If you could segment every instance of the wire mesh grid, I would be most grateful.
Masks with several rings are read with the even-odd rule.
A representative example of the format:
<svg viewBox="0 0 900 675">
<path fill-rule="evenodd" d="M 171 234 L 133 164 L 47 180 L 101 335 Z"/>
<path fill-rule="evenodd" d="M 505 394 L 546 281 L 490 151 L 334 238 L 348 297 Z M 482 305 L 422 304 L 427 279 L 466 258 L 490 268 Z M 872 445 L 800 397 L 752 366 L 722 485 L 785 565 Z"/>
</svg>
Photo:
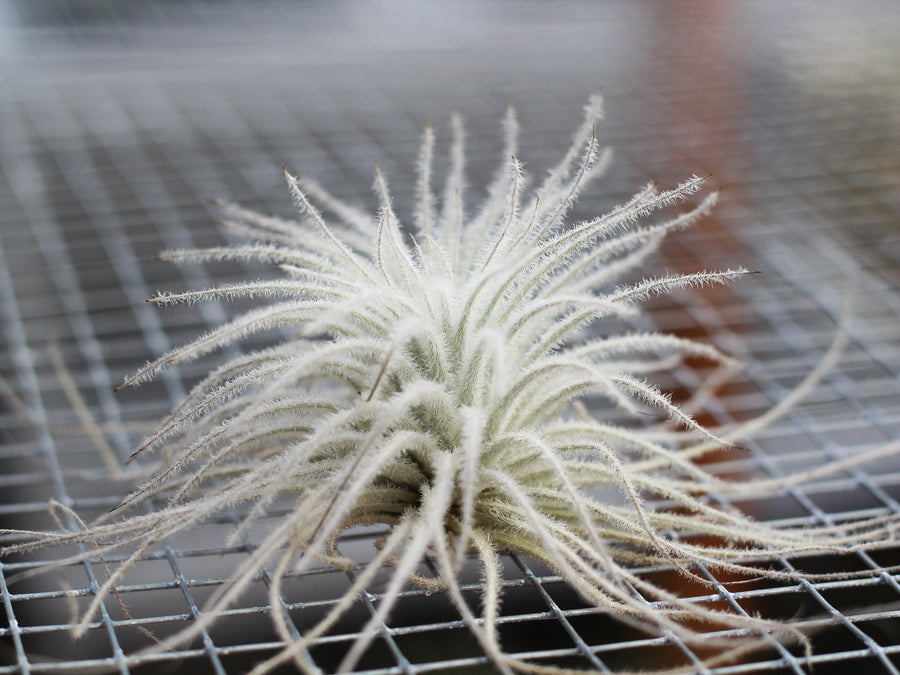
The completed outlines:
<svg viewBox="0 0 900 675">
<path fill-rule="evenodd" d="M 619 202 L 649 178 L 668 185 L 691 173 L 712 173 L 725 198 L 713 219 L 672 239 L 654 265 L 680 271 L 743 265 L 764 273 L 727 288 L 655 300 L 641 325 L 702 339 L 744 359 L 748 369 L 710 402 L 702 421 L 725 425 L 764 413 L 815 368 L 833 340 L 844 299 L 854 286 L 850 343 L 839 364 L 795 412 L 713 461 L 716 471 L 737 480 L 793 472 L 875 447 L 900 436 L 898 182 L 897 97 L 900 62 L 892 37 L 900 18 L 874 3 L 867 14 L 839 3 L 813 15 L 800 3 L 683 4 L 676 12 L 657 3 L 451 4 L 444 8 L 351 2 L 307 6 L 148 2 L 131 4 L 19 2 L 3 9 L 0 76 L 0 251 L 2 527 L 52 529 L 47 500 L 58 500 L 57 518 L 70 529 L 116 505 L 133 482 L 108 479 L 107 465 L 127 457 L 144 430 L 177 402 L 213 360 L 171 371 L 136 392 L 111 393 L 124 375 L 146 360 L 224 321 L 235 308 L 214 303 L 160 311 L 142 302 L 156 290 L 205 286 L 267 272 L 240 263 L 173 268 L 153 258 L 161 250 L 222 242 L 204 198 L 223 197 L 266 212 L 290 210 L 279 176 L 282 163 L 314 176 L 338 195 L 367 205 L 370 163 L 377 159 L 392 181 L 398 212 L 409 212 L 416 143 L 425 120 L 458 109 L 467 118 L 471 185 L 487 176 L 500 149 L 498 122 L 507 101 L 517 104 L 525 131 L 522 154 L 535 176 L 564 148 L 587 94 L 604 87 L 609 121 L 598 133 L 618 151 L 612 174 L 578 207 L 587 215 Z M 268 618 L 266 574 L 201 638 L 187 647 L 148 657 L 133 656 L 151 632 L 162 639 L 188 625 L 236 563 L 251 553 L 267 523 L 232 549 L 221 546 L 238 521 L 236 512 L 149 550 L 123 581 L 82 640 L 69 638 L 70 615 L 98 590 L 108 571 L 99 560 L 12 584 L 9 578 L 75 550 L 53 551 L 0 564 L 0 585 L 5 613 L 0 672 L 240 672 L 280 648 Z M 816 653 L 809 664 L 797 647 L 776 643 L 738 663 L 705 668 L 703 655 L 671 635 L 645 635 L 584 602 L 551 571 L 513 554 L 505 559 L 500 639 L 509 653 L 543 663 L 610 671 L 683 665 L 707 673 L 785 672 L 897 672 L 900 661 L 900 588 L 894 574 L 831 582 L 727 584 L 726 576 L 697 566 L 716 590 L 688 582 L 664 567 L 637 570 L 694 602 L 798 622 L 811 633 Z M 445 596 L 410 586 L 359 667 L 369 673 L 482 672 L 491 666 Z M 733 504 L 755 518 L 789 524 L 830 524 L 900 511 L 900 460 L 862 465 L 780 495 Z M 299 634 L 317 621 L 352 582 L 353 573 L 322 568 L 288 579 L 282 598 Z M 325 671 L 333 669 L 379 601 L 378 579 L 347 616 L 311 648 L 311 657 Z M 774 567 L 812 571 L 881 570 L 900 563 L 900 548 L 887 547 L 866 553 L 773 559 Z M 362 528 L 341 538 L 341 551 L 363 563 L 373 556 L 376 530 Z M 696 384 L 697 373 L 685 367 L 660 384 L 681 396 Z M 474 566 L 462 570 L 465 594 L 477 607 L 478 573 Z"/>
</svg>

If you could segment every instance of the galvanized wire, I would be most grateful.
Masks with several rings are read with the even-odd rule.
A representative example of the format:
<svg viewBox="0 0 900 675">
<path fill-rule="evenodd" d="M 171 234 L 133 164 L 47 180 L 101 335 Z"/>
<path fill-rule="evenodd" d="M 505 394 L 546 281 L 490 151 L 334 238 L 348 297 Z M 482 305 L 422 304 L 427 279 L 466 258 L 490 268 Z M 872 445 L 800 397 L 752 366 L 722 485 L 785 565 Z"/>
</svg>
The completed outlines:
<svg viewBox="0 0 900 675">
<path fill-rule="evenodd" d="M 50 528 L 46 502 L 53 498 L 86 519 L 116 505 L 131 481 L 104 479 L 104 465 L 51 353 L 58 348 L 75 388 L 115 456 L 126 458 L 144 429 L 179 400 L 211 361 L 168 372 L 140 391 L 111 394 L 125 372 L 227 318 L 234 309 L 217 303 L 161 311 L 142 302 L 159 288 L 199 287 L 267 272 L 235 263 L 175 269 L 153 259 L 158 250 L 222 242 L 205 199 L 221 197 L 269 212 L 291 209 L 279 177 L 281 163 L 315 177 L 339 195 L 369 206 L 370 163 L 377 159 L 391 180 L 400 213 L 411 203 L 416 144 L 424 122 L 458 109 L 466 117 L 472 186 L 487 177 L 501 145 L 497 128 L 507 101 L 517 104 L 524 128 L 522 157 L 537 176 L 564 147 L 587 95 L 603 86 L 610 119 L 597 133 L 617 149 L 612 175 L 578 207 L 586 215 L 614 204 L 651 178 L 669 185 L 690 174 L 712 172 L 724 202 L 712 220 L 674 238 L 654 264 L 669 271 L 742 265 L 764 272 L 747 283 L 656 301 L 643 325 L 707 340 L 745 360 L 748 369 L 706 406 L 704 422 L 725 425 L 765 412 L 812 371 L 833 340 L 844 296 L 856 287 L 850 344 L 838 365 L 797 410 L 716 460 L 715 469 L 736 478 L 777 476 L 845 457 L 900 437 L 900 238 L 898 234 L 900 147 L 895 132 L 900 59 L 890 27 L 900 24 L 894 11 L 874 4 L 864 13 L 840 2 L 817 14 L 801 3 L 681 4 L 677 11 L 643 3 L 449 4 L 445 9 L 351 3 L 324 6 L 274 2 L 252 9 L 241 3 L 32 3 L 22 0 L 0 12 L 0 457 L 0 519 L 6 528 Z M 705 668 L 702 655 L 672 635 L 643 635 L 583 602 L 550 571 L 518 555 L 504 559 L 503 645 L 517 657 L 602 671 L 682 665 L 704 673 L 801 672 L 897 672 L 900 661 L 900 585 L 885 568 L 900 563 L 898 547 L 869 552 L 766 561 L 779 569 L 882 571 L 869 578 L 827 582 L 731 584 L 698 565 L 715 590 L 684 584 L 669 569 L 639 569 L 696 602 L 795 621 L 809 629 L 816 652 L 808 663 L 796 646 L 776 643 L 739 663 Z M 82 642 L 69 639 L 70 605 L 95 593 L 107 572 L 97 560 L 29 581 L 9 581 L 57 552 L 0 563 L 0 589 L 7 624 L 1 630 L 0 673 L 58 673 L 102 668 L 124 673 L 183 668 L 185 672 L 239 673 L 281 646 L 268 622 L 267 575 L 194 644 L 151 656 L 135 655 L 148 641 L 140 627 L 164 639 L 194 620 L 235 563 L 254 549 L 254 534 L 230 550 L 222 546 L 240 514 L 225 514 L 206 530 L 153 547 L 117 589 L 127 612 L 111 598 Z M 372 673 L 483 672 L 489 662 L 443 595 L 410 586 L 359 668 Z M 794 525 L 838 523 L 900 511 L 900 459 L 861 466 L 771 498 L 748 499 L 734 505 L 760 519 Z M 335 602 L 354 574 L 321 568 L 289 579 L 282 599 L 299 635 Z M 379 602 L 377 584 L 309 654 L 325 670 L 333 668 Z M 362 562 L 372 554 L 377 530 L 348 532 L 340 547 Z M 687 367 L 663 384 L 682 395 L 698 382 Z M 467 598 L 477 599 L 478 575 L 471 569 L 462 576 Z"/>
</svg>

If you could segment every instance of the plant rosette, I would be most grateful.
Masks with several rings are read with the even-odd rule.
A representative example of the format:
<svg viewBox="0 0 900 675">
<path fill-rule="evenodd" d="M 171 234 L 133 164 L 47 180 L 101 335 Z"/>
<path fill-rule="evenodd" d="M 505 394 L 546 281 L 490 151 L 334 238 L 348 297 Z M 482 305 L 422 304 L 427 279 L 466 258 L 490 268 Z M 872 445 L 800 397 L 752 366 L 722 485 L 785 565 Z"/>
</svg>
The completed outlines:
<svg viewBox="0 0 900 675">
<path fill-rule="evenodd" d="M 59 564 L 129 550 L 74 627 L 81 634 L 127 572 L 154 544 L 240 505 L 244 516 L 228 544 L 239 541 L 276 500 L 290 495 L 291 507 L 216 593 L 195 623 L 150 652 L 190 642 L 227 609 L 265 568 L 270 574 L 270 613 L 285 647 L 253 671 L 261 674 L 290 661 L 303 672 L 319 672 L 307 649 L 345 613 L 386 565 L 394 566 L 374 612 L 344 656 L 339 671 L 352 671 L 409 582 L 441 588 L 500 672 L 570 672 L 505 654 L 497 632 L 502 552 L 522 553 L 544 562 L 586 601 L 639 628 L 719 650 L 710 662 L 726 661 L 776 638 L 810 644 L 790 623 L 755 618 L 691 603 L 634 572 L 639 565 L 666 565 L 711 588 L 714 583 L 694 571 L 696 563 L 742 578 L 800 579 L 815 576 L 766 566 L 758 561 L 810 551 L 844 552 L 892 541 L 897 515 L 834 527 L 781 527 L 755 521 L 706 496 L 772 492 L 846 468 L 842 462 L 789 478 L 730 483 L 695 462 L 767 424 L 791 406 L 838 357 L 843 336 L 802 386 L 772 411 L 736 430 L 706 429 L 649 381 L 655 372 L 672 370 L 683 357 L 706 359 L 718 367 L 693 397 L 700 402 L 737 364 L 713 346 L 662 333 L 604 330 L 638 314 L 642 300 L 677 289 L 729 282 L 749 273 L 741 268 L 619 280 L 644 268 L 663 238 L 710 213 L 717 195 L 695 198 L 705 181 L 695 176 L 667 191 L 648 184 L 626 202 L 596 218 L 572 222 L 569 215 L 578 194 L 608 167 L 612 152 L 599 146 L 593 128 L 602 115 L 600 96 L 593 98 L 566 154 L 536 187 L 529 188 L 517 152 L 518 124 L 511 109 L 504 120 L 504 158 L 477 211 L 466 213 L 462 122 L 455 116 L 447 176 L 439 200 L 431 184 L 435 134 L 426 128 L 418 162 L 414 227 L 403 227 L 394 211 L 386 180 L 376 166 L 374 189 L 381 207 L 373 217 L 340 201 L 315 182 L 284 173 L 300 218 L 292 220 L 263 216 L 235 205 L 220 204 L 226 227 L 249 242 L 242 245 L 165 252 L 175 262 L 250 260 L 274 265 L 282 277 L 152 297 L 159 306 L 220 298 L 262 297 L 268 301 L 138 370 L 122 386 L 138 385 L 170 366 L 190 361 L 260 331 L 289 327 L 293 335 L 276 346 L 243 354 L 213 369 L 141 445 L 134 455 L 162 449 L 156 471 L 112 512 L 76 532 L 29 533 L 29 541 L 6 547 L 4 554 L 73 542 L 90 542 L 85 552 Z M 321 620 L 297 636 L 281 599 L 283 579 L 321 565 L 351 566 L 335 542 L 351 526 L 386 525 L 373 559 L 356 566 L 352 584 Z M 481 608 L 473 611 L 464 599 L 457 573 L 468 558 L 482 567 Z M 581 400 L 607 399 L 626 421 L 617 424 L 594 417 Z M 623 496 L 614 503 L 597 498 L 597 488 L 614 488 Z M 425 580 L 416 574 L 427 555 L 438 575 Z M 161 507 L 137 514 L 134 506 L 163 497 Z M 893 445 L 854 459 L 860 462 L 898 450 Z M 665 501 L 671 508 L 652 508 L 647 500 Z M 673 217 L 668 206 L 689 204 Z"/>
</svg>

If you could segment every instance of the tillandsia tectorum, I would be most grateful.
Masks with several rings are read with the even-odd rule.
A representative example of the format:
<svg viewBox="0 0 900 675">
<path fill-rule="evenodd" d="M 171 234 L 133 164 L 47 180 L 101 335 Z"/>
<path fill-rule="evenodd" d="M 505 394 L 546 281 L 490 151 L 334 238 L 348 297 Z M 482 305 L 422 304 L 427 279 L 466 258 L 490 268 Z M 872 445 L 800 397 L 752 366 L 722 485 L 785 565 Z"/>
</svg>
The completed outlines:
<svg viewBox="0 0 900 675">
<path fill-rule="evenodd" d="M 897 518 L 874 519 L 839 527 L 786 528 L 754 521 L 706 496 L 771 491 L 842 468 L 835 464 L 795 478 L 732 484 L 694 462 L 771 420 L 800 394 L 740 430 L 705 429 L 646 378 L 683 357 L 706 359 L 724 372 L 735 367 L 732 359 L 709 345 L 661 333 L 598 331 L 610 319 L 633 316 L 647 297 L 680 288 L 727 282 L 747 274 L 743 268 L 649 277 L 626 285 L 617 280 L 641 267 L 667 234 L 688 226 L 712 210 L 716 194 L 694 199 L 704 181 L 696 176 L 667 191 L 649 185 L 605 215 L 572 223 L 569 214 L 579 193 L 606 169 L 611 153 L 598 145 L 593 126 L 601 117 L 600 98 L 594 97 L 566 155 L 535 188 L 528 188 L 517 154 L 518 123 L 511 109 L 504 121 L 504 159 L 478 211 L 465 214 L 463 129 L 457 117 L 442 199 L 432 191 L 433 131 L 426 128 L 419 157 L 414 228 L 400 225 L 385 179 L 376 167 L 374 187 L 381 208 L 372 217 L 336 199 L 315 182 L 284 173 L 300 215 L 297 221 L 266 217 L 234 205 L 220 204 L 226 225 L 252 243 L 164 254 L 174 262 L 240 259 L 274 264 L 285 274 L 280 278 L 156 296 L 158 305 L 263 295 L 270 301 L 144 366 L 122 385 L 137 385 L 170 366 L 189 361 L 259 331 L 288 327 L 295 332 L 277 346 L 237 356 L 210 372 L 141 445 L 135 455 L 163 448 L 161 465 L 114 511 L 79 531 L 42 534 L 5 552 L 76 541 L 93 543 L 82 559 L 126 548 L 131 552 L 111 574 L 75 628 L 82 632 L 131 566 L 153 545 L 239 504 L 245 514 L 232 539 L 238 541 L 278 498 L 291 497 L 291 507 L 210 601 L 200 620 L 167 642 L 183 645 L 230 606 L 264 568 L 270 572 L 270 614 L 285 647 L 253 672 L 264 673 L 284 663 L 317 673 L 307 649 L 347 611 L 386 564 L 394 567 L 375 612 L 345 655 L 339 670 L 352 670 L 409 582 L 441 587 L 499 671 L 566 672 L 561 668 L 517 659 L 504 652 L 497 630 L 501 553 L 514 551 L 543 561 L 587 601 L 640 628 L 707 643 L 696 622 L 731 630 L 717 658 L 732 658 L 771 637 L 806 642 L 792 626 L 690 603 L 633 571 L 636 564 L 667 564 L 701 583 L 695 563 L 742 577 L 798 578 L 798 572 L 762 568 L 754 559 L 807 551 L 846 551 L 891 540 Z M 280 599 L 284 577 L 324 564 L 348 565 L 334 544 L 340 534 L 355 525 L 386 525 L 374 559 L 358 566 L 351 587 L 317 624 L 295 631 Z M 464 601 L 457 574 L 467 558 L 482 567 L 481 607 L 473 609 Z M 593 417 L 582 399 L 605 399 L 639 422 L 620 425 Z M 155 497 L 167 498 L 163 508 L 137 513 L 133 507 Z M 595 488 L 616 487 L 623 499 L 601 501 Z M 438 574 L 429 580 L 418 575 L 426 556 Z M 672 508 L 650 508 L 647 498 L 672 504 Z M 690 203 L 672 218 L 667 206 Z"/>
</svg>

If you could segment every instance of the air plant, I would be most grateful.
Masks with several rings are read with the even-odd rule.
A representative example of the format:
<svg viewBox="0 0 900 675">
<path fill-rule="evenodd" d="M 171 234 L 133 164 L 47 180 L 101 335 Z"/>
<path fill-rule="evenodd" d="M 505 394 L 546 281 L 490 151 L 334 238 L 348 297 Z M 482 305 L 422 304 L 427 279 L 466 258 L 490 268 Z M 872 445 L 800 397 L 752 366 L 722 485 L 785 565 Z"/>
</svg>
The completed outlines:
<svg viewBox="0 0 900 675">
<path fill-rule="evenodd" d="M 220 204 L 226 225 L 251 243 L 163 254 L 174 262 L 249 260 L 275 265 L 283 277 L 179 293 L 160 293 L 151 300 L 161 306 L 217 298 L 263 297 L 271 300 L 139 369 L 122 386 L 138 385 L 167 367 L 190 361 L 259 331 L 289 327 L 292 335 L 278 345 L 232 358 L 208 374 L 137 449 L 136 456 L 162 447 L 160 465 L 118 508 L 81 531 L 44 534 L 12 550 L 78 541 L 96 544 L 80 557 L 96 557 L 130 546 L 130 556 L 113 571 L 75 628 L 81 633 L 126 572 L 152 545 L 241 504 L 244 516 L 230 542 L 239 541 L 277 499 L 290 498 L 290 508 L 212 599 L 200 620 L 167 642 L 172 646 L 190 640 L 226 609 L 264 568 L 271 572 L 270 615 L 285 648 L 253 671 L 261 674 L 290 661 L 304 672 L 319 672 L 306 650 L 342 616 L 386 565 L 394 567 L 377 609 L 343 659 L 340 671 L 352 670 L 409 582 L 442 588 L 499 671 L 565 672 L 505 654 L 496 627 L 501 590 L 500 555 L 508 550 L 540 559 L 589 602 L 642 629 L 708 642 L 694 620 L 729 629 L 740 636 L 721 639 L 722 659 L 757 646 L 774 632 L 780 639 L 806 641 L 790 624 L 748 617 L 688 602 L 632 571 L 636 565 L 665 564 L 696 580 L 695 563 L 742 576 L 796 579 L 800 573 L 765 568 L 753 560 L 808 551 L 844 551 L 892 539 L 896 518 L 877 519 L 836 527 L 787 528 L 757 522 L 707 497 L 774 490 L 842 468 L 836 464 L 794 478 L 733 484 L 695 462 L 779 415 L 793 399 L 743 429 L 709 430 L 646 379 L 684 357 L 705 359 L 718 368 L 696 395 L 701 400 L 736 362 L 712 346 L 666 334 L 604 330 L 636 315 L 643 300 L 676 289 L 729 282 L 748 274 L 743 268 L 649 277 L 627 284 L 619 280 L 642 267 L 667 234 L 685 228 L 711 211 L 717 195 L 695 198 L 705 181 L 695 176 L 668 191 L 649 185 L 603 216 L 574 222 L 568 216 L 579 193 L 607 167 L 612 153 L 599 147 L 593 128 L 601 116 L 600 98 L 593 97 L 568 151 L 541 183 L 530 189 L 517 154 L 518 125 L 511 109 L 504 120 L 504 159 L 479 210 L 466 214 L 462 123 L 454 117 L 449 167 L 440 201 L 432 188 L 433 131 L 426 128 L 419 157 L 414 228 L 400 225 L 385 178 L 376 166 L 374 188 L 380 207 L 374 217 L 343 203 L 315 182 L 284 173 L 300 219 L 266 217 L 232 204 Z M 335 543 L 349 527 L 376 524 L 387 526 L 374 558 L 358 568 L 352 585 L 321 621 L 297 638 L 281 600 L 283 578 L 321 564 L 350 565 Z M 480 615 L 465 602 L 457 577 L 462 563 L 473 558 L 483 569 Z M 623 423 L 592 415 L 585 398 L 608 401 Z M 168 499 L 157 511 L 137 512 L 134 507 L 158 496 Z M 418 571 L 428 556 L 438 576 L 423 580 Z M 600 488 L 616 488 L 622 499 L 602 499 Z M 667 207 L 688 203 L 675 217 Z M 673 505 L 657 509 L 648 499 Z"/>
</svg>

